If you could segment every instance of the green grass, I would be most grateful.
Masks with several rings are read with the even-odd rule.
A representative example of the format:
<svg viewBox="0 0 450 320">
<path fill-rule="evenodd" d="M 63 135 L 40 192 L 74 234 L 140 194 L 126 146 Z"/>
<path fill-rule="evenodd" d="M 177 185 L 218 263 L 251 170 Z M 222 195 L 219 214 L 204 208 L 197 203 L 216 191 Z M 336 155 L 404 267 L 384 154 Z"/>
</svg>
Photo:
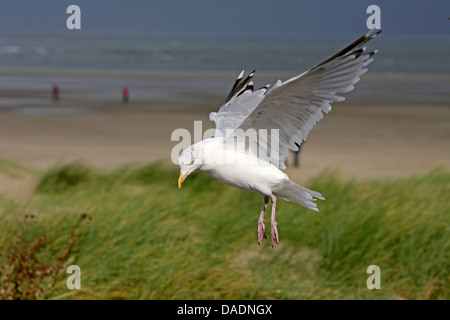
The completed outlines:
<svg viewBox="0 0 450 320">
<path fill-rule="evenodd" d="M 437 168 L 425 176 L 387 181 L 342 181 L 335 173 L 323 173 L 307 186 L 320 192 L 328 199 L 319 203 L 320 213 L 315 213 L 293 203 L 279 201 L 276 211 L 281 244 L 272 248 L 268 239 L 259 247 L 256 240 L 257 219 L 263 203 L 260 196 L 226 186 L 202 174 L 194 174 L 188 178 L 180 191 L 177 186 L 178 168 L 157 164 L 136 168 L 130 166 L 104 174 L 77 163 L 49 170 L 40 177 L 33 195 L 24 199 L 0 197 L 0 247 L 7 248 L 21 227 L 24 215 L 30 211 L 38 218 L 26 227 L 27 238 L 34 239 L 46 235 L 50 247 L 61 249 L 55 252 L 42 253 L 42 259 L 52 260 L 63 251 L 75 222 L 81 214 L 87 214 L 93 219 L 84 221 L 77 230 L 77 238 L 68 260 L 81 268 L 82 290 L 67 290 L 65 273 L 51 291 L 51 298 L 93 299 L 275 299 L 450 299 L 450 240 L 450 172 Z M 381 270 L 381 290 L 368 290 L 366 286 L 368 265 L 378 265 Z M 3 254 L 0 263 L 7 263 Z"/>
</svg>

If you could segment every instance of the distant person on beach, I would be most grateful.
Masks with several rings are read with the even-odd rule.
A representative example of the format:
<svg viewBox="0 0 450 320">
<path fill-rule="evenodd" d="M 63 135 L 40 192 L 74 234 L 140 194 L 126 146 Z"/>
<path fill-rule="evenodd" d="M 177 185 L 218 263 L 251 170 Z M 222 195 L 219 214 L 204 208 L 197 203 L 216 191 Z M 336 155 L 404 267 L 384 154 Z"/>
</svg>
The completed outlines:
<svg viewBox="0 0 450 320">
<path fill-rule="evenodd" d="M 127 87 L 123 87 L 122 90 L 122 97 L 123 103 L 128 103 L 129 99 L 129 89 Z"/>
<path fill-rule="evenodd" d="M 56 85 L 53 85 L 52 90 L 52 97 L 53 101 L 55 101 L 59 100 L 59 89 L 58 85 L 54 84 Z"/>
<path fill-rule="evenodd" d="M 295 151 L 294 154 L 294 166 L 297 167 L 299 166 L 299 161 L 301 149 L 301 145 L 297 143 L 294 144 L 298 147 L 298 151 Z"/>
</svg>

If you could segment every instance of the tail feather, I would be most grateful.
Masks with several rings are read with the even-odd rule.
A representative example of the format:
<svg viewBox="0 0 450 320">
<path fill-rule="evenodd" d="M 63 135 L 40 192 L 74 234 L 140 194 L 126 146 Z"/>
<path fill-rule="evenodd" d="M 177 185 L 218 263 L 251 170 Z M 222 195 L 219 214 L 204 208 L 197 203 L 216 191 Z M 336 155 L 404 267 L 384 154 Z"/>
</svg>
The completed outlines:
<svg viewBox="0 0 450 320">
<path fill-rule="evenodd" d="M 320 211 L 317 207 L 317 202 L 316 204 L 317 199 L 326 200 L 320 193 L 298 185 L 291 181 L 286 182 L 283 187 L 283 188 L 274 194 L 277 196 L 282 198 L 288 201 L 292 201 L 297 203 L 307 208 L 316 211 Z"/>
</svg>

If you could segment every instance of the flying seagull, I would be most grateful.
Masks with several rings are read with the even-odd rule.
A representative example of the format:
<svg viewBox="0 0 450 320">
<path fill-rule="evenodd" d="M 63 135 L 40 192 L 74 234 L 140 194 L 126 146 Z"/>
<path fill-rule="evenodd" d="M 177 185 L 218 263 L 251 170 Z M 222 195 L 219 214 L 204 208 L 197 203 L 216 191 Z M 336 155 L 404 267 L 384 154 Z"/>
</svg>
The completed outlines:
<svg viewBox="0 0 450 320">
<path fill-rule="evenodd" d="M 275 216 L 277 197 L 297 203 L 311 210 L 318 211 L 316 199 L 326 200 L 320 193 L 295 184 L 282 170 L 289 155 L 289 149 L 297 151 L 301 143 L 306 140 L 308 134 L 314 125 L 327 113 L 331 111 L 331 103 L 345 100 L 339 94 L 351 91 L 362 75 L 367 71 L 366 66 L 373 61 L 372 57 L 377 51 L 366 52 L 366 44 L 382 31 L 371 30 L 335 55 L 313 68 L 284 82 L 279 80 L 270 88 L 266 86 L 254 91 L 252 80 L 255 70 L 244 78 L 244 70 L 240 73 L 220 110 L 210 114 L 210 120 L 215 122 L 216 128 L 214 137 L 201 141 L 186 148 L 178 158 L 180 169 L 178 184 L 180 189 L 188 175 L 195 171 L 203 172 L 222 182 L 235 187 L 260 194 L 264 199 L 264 204 L 258 220 L 258 244 L 266 236 L 264 215 L 270 199 L 272 201 L 271 226 L 271 244 L 280 243 Z"/>
</svg>

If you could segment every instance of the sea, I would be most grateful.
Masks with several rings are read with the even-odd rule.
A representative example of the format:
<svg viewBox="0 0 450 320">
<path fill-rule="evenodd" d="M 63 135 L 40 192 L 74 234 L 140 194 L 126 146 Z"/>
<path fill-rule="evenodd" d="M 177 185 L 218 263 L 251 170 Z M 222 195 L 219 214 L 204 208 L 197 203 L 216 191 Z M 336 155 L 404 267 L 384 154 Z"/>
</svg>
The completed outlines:
<svg viewBox="0 0 450 320">
<path fill-rule="evenodd" d="M 211 34 L 134 32 L 66 30 L 60 31 L 0 30 L 0 69 L 61 69 L 149 71 L 233 72 L 237 75 L 243 69 L 250 71 L 255 69 L 259 72 L 299 74 L 317 65 L 352 42 L 365 31 L 348 34 L 291 35 L 269 34 Z M 395 75 L 450 75 L 450 35 L 394 35 L 384 30 L 379 36 L 368 44 L 368 50 L 379 50 L 375 60 L 370 66 L 370 74 Z M 395 99 L 407 96 L 413 101 L 431 99 L 450 102 L 450 89 L 447 82 L 443 84 L 435 83 L 426 83 L 415 88 L 402 85 L 387 85 L 384 95 Z M 160 88 L 153 91 L 155 98 L 163 98 L 172 94 L 181 94 L 175 89 L 179 86 L 188 86 L 183 90 L 183 94 L 191 88 L 191 93 L 208 90 L 224 95 L 234 80 L 230 78 L 226 85 L 219 80 L 209 83 L 201 82 L 167 83 L 148 83 L 149 87 Z M 15 85 L 26 85 L 28 79 L 17 78 L 13 79 L 1 76 L 0 81 L 0 88 L 8 88 Z M 363 87 L 355 96 L 379 95 L 379 86 L 376 90 Z M 145 90 L 146 84 L 141 82 L 142 89 L 138 93 L 151 98 L 152 91 Z M 119 82 L 110 84 L 120 86 Z"/>
<path fill-rule="evenodd" d="M 189 34 L 138 32 L 62 31 L 10 31 L 0 30 L 0 67 L 47 68 L 120 69 L 143 70 L 238 71 L 245 67 L 249 69 L 255 68 L 265 72 L 283 71 L 288 72 L 307 70 L 349 44 L 359 36 L 361 32 L 350 35 L 287 35 Z M 377 59 L 371 66 L 371 72 L 380 73 L 450 74 L 450 35 L 391 35 L 386 31 L 369 44 L 369 50 L 380 49 Z"/>
</svg>

